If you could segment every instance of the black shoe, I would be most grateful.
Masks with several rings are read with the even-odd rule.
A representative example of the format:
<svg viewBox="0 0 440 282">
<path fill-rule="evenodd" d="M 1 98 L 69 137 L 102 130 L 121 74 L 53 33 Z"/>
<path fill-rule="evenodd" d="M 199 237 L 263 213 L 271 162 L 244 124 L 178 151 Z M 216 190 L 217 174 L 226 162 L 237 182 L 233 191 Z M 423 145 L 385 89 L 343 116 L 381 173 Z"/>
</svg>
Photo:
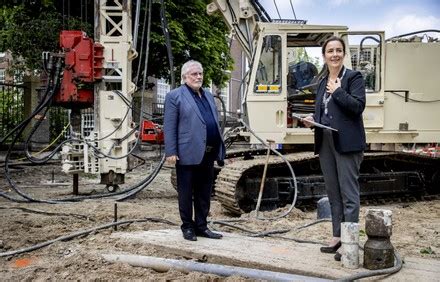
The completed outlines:
<svg viewBox="0 0 440 282">
<path fill-rule="evenodd" d="M 336 252 L 336 254 L 334 256 L 335 261 L 341 261 L 341 259 L 342 255 L 338 252 Z"/>
<path fill-rule="evenodd" d="M 197 238 L 195 234 L 193 229 L 184 229 L 186 230 L 182 230 L 183 236 L 184 239 L 186 240 L 193 241 L 197 241 Z"/>
<path fill-rule="evenodd" d="M 196 234 L 201 237 L 204 237 L 212 239 L 220 239 L 224 236 L 221 234 L 217 233 L 210 231 L 212 230 L 206 229 L 203 231 L 197 231 Z"/>
<path fill-rule="evenodd" d="M 341 246 L 341 241 L 339 241 L 336 245 L 332 246 L 325 246 L 320 248 L 320 251 L 323 253 L 336 253 L 336 252 Z"/>
</svg>

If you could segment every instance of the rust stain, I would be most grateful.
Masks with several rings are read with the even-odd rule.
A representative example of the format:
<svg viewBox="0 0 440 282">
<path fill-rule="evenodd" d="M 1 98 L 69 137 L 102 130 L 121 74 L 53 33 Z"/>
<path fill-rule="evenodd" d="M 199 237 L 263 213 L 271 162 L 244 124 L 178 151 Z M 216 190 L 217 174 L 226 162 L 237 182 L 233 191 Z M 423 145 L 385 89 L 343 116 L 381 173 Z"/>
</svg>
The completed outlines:
<svg viewBox="0 0 440 282">
<path fill-rule="evenodd" d="M 13 266 L 16 268 L 23 268 L 29 266 L 34 260 L 34 258 L 30 258 L 32 257 L 28 258 L 24 258 L 18 259 L 13 262 Z"/>
</svg>

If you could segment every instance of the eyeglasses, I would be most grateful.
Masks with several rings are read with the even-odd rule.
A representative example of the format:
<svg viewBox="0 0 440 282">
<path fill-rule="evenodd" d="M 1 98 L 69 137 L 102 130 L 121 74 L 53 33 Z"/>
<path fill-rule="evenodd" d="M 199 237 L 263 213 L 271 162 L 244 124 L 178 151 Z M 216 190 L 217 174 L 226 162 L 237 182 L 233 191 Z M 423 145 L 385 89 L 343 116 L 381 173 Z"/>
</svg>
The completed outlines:
<svg viewBox="0 0 440 282">
<path fill-rule="evenodd" d="M 191 76 L 195 77 L 199 76 L 203 76 L 203 72 L 193 72 L 195 73 L 190 73 Z"/>
</svg>

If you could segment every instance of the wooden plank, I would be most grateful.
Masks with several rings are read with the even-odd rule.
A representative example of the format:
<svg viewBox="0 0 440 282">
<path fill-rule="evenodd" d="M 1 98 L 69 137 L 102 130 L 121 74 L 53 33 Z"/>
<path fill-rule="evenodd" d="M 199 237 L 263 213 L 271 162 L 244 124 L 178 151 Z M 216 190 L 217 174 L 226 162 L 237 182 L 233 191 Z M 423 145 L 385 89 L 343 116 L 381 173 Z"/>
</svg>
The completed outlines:
<svg viewBox="0 0 440 282">
<path fill-rule="evenodd" d="M 211 263 L 215 263 L 289 273 L 331 279 L 337 279 L 369 270 L 362 268 L 355 270 L 343 268 L 340 262 L 335 261 L 332 254 L 324 254 L 319 251 L 319 246 L 314 244 L 303 244 L 271 238 L 254 238 L 232 233 L 221 233 L 225 236 L 220 240 L 216 240 L 199 237 L 196 242 L 184 240 L 179 229 L 171 230 L 157 230 L 126 233 L 119 232 L 110 235 L 114 238 L 120 238 L 129 242 L 146 244 L 177 255 L 205 260 Z M 411 258 L 405 258 L 403 269 L 398 273 L 388 277 L 384 276 L 379 278 L 392 281 L 405 280 L 411 277 L 418 281 L 434 281 L 440 277 L 440 261 Z"/>
</svg>

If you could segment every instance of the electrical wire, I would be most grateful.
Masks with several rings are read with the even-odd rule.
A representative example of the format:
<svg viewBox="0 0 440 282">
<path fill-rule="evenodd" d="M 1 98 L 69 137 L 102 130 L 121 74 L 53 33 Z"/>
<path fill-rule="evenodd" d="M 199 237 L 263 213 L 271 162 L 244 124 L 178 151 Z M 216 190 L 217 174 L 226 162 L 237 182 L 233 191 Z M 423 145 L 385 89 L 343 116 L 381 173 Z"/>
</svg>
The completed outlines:
<svg viewBox="0 0 440 282">
<path fill-rule="evenodd" d="M 226 125 L 227 118 L 226 115 L 226 106 L 224 101 L 221 97 L 220 93 L 221 93 L 220 89 L 217 89 L 216 93 L 217 94 L 213 96 L 218 99 L 221 103 L 222 107 L 223 121 L 221 127 L 221 131 L 224 136 L 224 132 Z M 223 70 L 221 73 L 220 81 L 222 81 L 225 73 L 224 72 L 227 66 L 227 56 L 225 56 L 224 59 L 224 65 Z M 229 40 L 228 45 L 229 50 L 231 50 L 232 43 L 233 39 L 232 35 Z"/>
<path fill-rule="evenodd" d="M 303 229 L 320 223 L 327 222 L 331 222 L 331 219 L 319 219 L 305 225 L 293 228 L 289 228 L 276 230 L 254 231 L 238 225 L 231 224 L 229 220 L 212 220 L 208 222 L 211 224 L 216 224 L 225 226 L 239 230 L 250 234 L 246 236 L 253 237 L 272 237 L 284 239 L 288 240 L 292 240 L 299 243 L 306 243 L 313 244 L 326 245 L 326 243 L 318 241 L 309 240 L 305 240 L 296 238 L 281 236 L 277 236 L 277 234 L 282 234 L 293 231 L 297 230 L 298 231 Z M 246 222 L 251 221 L 247 219 L 239 219 L 234 222 Z"/>
<path fill-rule="evenodd" d="M 251 0 L 251 2 L 253 6 L 256 10 L 259 17 L 261 21 L 266 22 L 272 22 L 272 20 L 271 18 L 267 12 L 264 8 L 259 2 L 258 0 Z"/>
<path fill-rule="evenodd" d="M 70 125 L 70 121 L 63 129 L 61 133 L 49 144 L 44 148 L 39 151 L 32 154 L 32 158 L 33 157 L 37 156 L 48 149 L 58 141 L 65 133 L 67 129 Z M 15 159 L 12 161 L 19 161 L 27 159 L 27 157 L 24 157 L 19 159 Z"/>
<path fill-rule="evenodd" d="M 155 222 L 163 223 L 175 226 L 177 224 L 168 220 L 159 218 L 147 218 L 141 219 L 135 219 L 113 222 L 101 225 L 91 228 L 74 232 L 69 234 L 58 237 L 52 240 L 47 241 L 28 247 L 16 250 L 0 253 L 0 257 L 4 257 L 16 255 L 33 251 L 44 247 L 52 244 L 59 241 L 67 241 L 80 236 L 88 235 L 91 233 L 112 227 L 121 225 L 125 225 L 134 223 Z"/>
<path fill-rule="evenodd" d="M 169 33 L 169 29 L 165 11 L 165 7 L 164 0 L 160 0 L 161 5 L 160 12 L 161 21 L 161 25 L 165 39 L 168 57 L 170 70 L 171 82 L 171 89 L 174 89 L 176 86 L 174 70 L 173 57 L 170 38 Z"/>
<path fill-rule="evenodd" d="M 294 17 L 295 20 L 297 20 L 296 14 L 292 3 L 292 0 L 289 0 L 290 4 Z"/>
<path fill-rule="evenodd" d="M 163 118 L 161 117 L 163 116 L 155 117 L 151 114 L 144 111 L 145 110 L 140 111 L 132 106 L 133 103 L 132 103 L 124 96 L 122 94 L 119 90 L 114 90 L 113 92 L 119 96 L 124 102 L 124 103 L 130 107 L 131 107 L 131 110 L 139 115 L 142 111 L 142 115 L 144 116 L 144 119 L 148 119 L 151 121 L 159 120 Z"/>
<path fill-rule="evenodd" d="M 229 11 L 230 11 L 233 24 L 234 28 L 235 26 L 236 35 L 241 38 L 240 42 L 249 42 L 249 44 L 251 44 L 253 43 L 249 41 L 249 38 L 246 38 L 245 34 L 243 32 L 238 24 L 239 20 L 238 22 L 237 17 L 234 10 L 231 5 L 229 0 L 226 1 Z M 245 53 L 252 54 L 250 47 L 243 44 L 242 46 L 244 49 Z"/>
<path fill-rule="evenodd" d="M 281 19 L 281 18 L 277 5 L 276 0 L 273 0 L 273 2 L 275 6 L 279 19 Z"/>
<path fill-rule="evenodd" d="M 218 99 L 220 102 L 222 106 L 222 118 L 223 118 L 220 130 L 222 133 L 223 136 L 224 134 L 227 118 L 226 115 L 226 107 L 225 103 L 223 99 L 220 95 L 217 94 L 213 96 Z"/>
<path fill-rule="evenodd" d="M 147 28 L 146 23 L 147 25 L 147 18 L 149 18 L 149 22 L 148 26 L 150 26 L 151 22 L 151 13 L 147 12 L 151 9 L 151 5 L 149 5 L 150 1 L 148 0 L 147 1 L 147 3 L 146 3 L 144 16 L 142 33 L 141 40 L 141 44 L 140 48 L 139 59 L 136 74 L 134 84 L 137 85 L 138 83 L 139 75 L 142 62 L 143 54 L 143 50 L 145 31 Z"/>
<path fill-rule="evenodd" d="M 136 49 L 137 47 L 137 41 L 139 25 L 140 10 L 141 6 L 141 0 L 137 0 L 136 5 L 135 20 L 133 36 L 133 44 L 132 42 L 133 49 Z"/>
<path fill-rule="evenodd" d="M 153 172 L 144 179 L 138 183 L 133 185 L 126 189 L 109 193 L 93 195 L 83 196 L 79 196 L 67 198 L 54 199 L 50 200 L 42 200 L 33 198 L 29 196 L 20 190 L 15 186 L 14 182 L 12 188 L 19 191 L 18 194 L 23 196 L 28 200 L 26 201 L 22 200 L 13 198 L 5 194 L 5 198 L 13 201 L 22 203 L 25 202 L 35 202 L 55 204 L 60 203 L 75 202 L 88 199 L 108 198 L 125 194 L 125 193 L 129 193 L 128 195 L 131 196 L 139 192 L 149 185 L 154 179 L 157 175 L 161 168 L 163 164 L 163 159 Z M 136 192 L 130 193 L 134 189 Z M 1 196 L 4 196 L 3 193 L 0 193 Z M 118 199 L 116 200 L 122 200 L 126 199 Z"/>
<path fill-rule="evenodd" d="M 386 41 L 390 41 L 398 38 L 412 35 L 416 35 L 416 34 L 429 32 L 440 33 L 440 30 L 436 29 L 428 29 L 426 30 L 422 30 L 408 33 L 395 36 L 392 37 L 385 40 Z"/>
<path fill-rule="evenodd" d="M 400 255 L 394 250 L 395 264 L 393 267 L 384 269 L 368 271 L 363 272 L 354 274 L 337 280 L 335 281 L 353 281 L 358 280 L 364 278 L 376 276 L 381 275 L 388 275 L 396 273 L 401 270 L 402 266 L 402 261 Z"/>
<path fill-rule="evenodd" d="M 29 145 L 30 141 L 34 134 L 41 124 L 50 108 L 51 104 L 51 102 L 50 102 L 45 109 L 43 113 L 36 123 L 33 126 L 25 142 L 24 146 L 24 150 L 26 158 L 31 162 L 40 163 L 44 162 L 46 158 L 40 159 L 34 157 L 29 151 Z"/>
<path fill-rule="evenodd" d="M 131 198 L 141 191 L 151 183 L 155 178 L 161 169 L 166 159 L 165 154 L 163 154 L 163 155 L 160 162 L 151 175 L 145 182 L 138 187 L 134 189 L 130 192 L 116 199 L 116 201 L 123 201 L 127 199 Z"/>
<path fill-rule="evenodd" d="M 294 195 L 293 200 L 289 209 L 284 213 L 278 216 L 271 218 L 260 218 L 263 219 L 274 220 L 287 216 L 293 209 L 296 203 L 298 190 L 296 177 L 292 167 L 288 160 L 280 153 L 276 150 L 270 147 L 270 145 L 268 144 L 257 135 L 242 119 L 239 119 L 240 123 L 242 123 L 248 131 L 268 149 L 269 149 L 274 153 L 283 159 L 287 165 L 290 172 L 292 176 L 292 180 L 294 184 Z"/>
<path fill-rule="evenodd" d="M 411 98 L 406 98 L 405 96 L 393 91 L 387 91 L 385 92 L 391 93 L 399 97 L 407 99 L 410 101 L 418 103 L 433 103 L 440 102 L 440 99 L 432 100 L 419 100 Z"/>
<path fill-rule="evenodd" d="M 39 214 L 53 216 L 69 216 L 89 221 L 94 221 L 94 219 L 93 219 L 88 216 L 80 214 L 64 213 L 58 213 L 48 212 L 40 210 L 37 210 L 20 207 L 0 207 L 0 209 L 12 209 L 21 210 L 25 212 Z"/>
</svg>

